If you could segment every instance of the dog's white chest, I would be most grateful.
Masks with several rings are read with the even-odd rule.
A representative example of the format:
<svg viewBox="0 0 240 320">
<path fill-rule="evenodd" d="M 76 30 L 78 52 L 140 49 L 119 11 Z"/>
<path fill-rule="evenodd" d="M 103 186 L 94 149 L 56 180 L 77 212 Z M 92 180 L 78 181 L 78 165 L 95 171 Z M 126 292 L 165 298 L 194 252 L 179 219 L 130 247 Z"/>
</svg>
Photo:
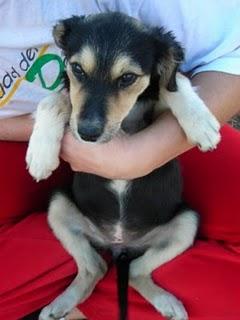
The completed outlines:
<svg viewBox="0 0 240 320">
<path fill-rule="evenodd" d="M 129 181 L 127 180 L 112 180 L 109 184 L 109 186 L 110 190 L 114 192 L 119 198 L 125 195 L 125 194 L 127 190 L 129 185 Z"/>
<path fill-rule="evenodd" d="M 112 243 L 115 244 L 122 244 L 124 242 L 123 235 L 123 229 L 120 221 L 119 223 L 114 226 L 113 240 Z"/>
<path fill-rule="evenodd" d="M 130 185 L 129 181 L 125 180 L 112 180 L 109 184 L 109 189 L 117 196 L 119 204 L 119 220 L 115 226 L 113 226 L 113 235 L 112 235 L 114 244 L 120 244 L 124 242 L 122 220 L 124 216 L 124 198 L 128 189 Z"/>
</svg>

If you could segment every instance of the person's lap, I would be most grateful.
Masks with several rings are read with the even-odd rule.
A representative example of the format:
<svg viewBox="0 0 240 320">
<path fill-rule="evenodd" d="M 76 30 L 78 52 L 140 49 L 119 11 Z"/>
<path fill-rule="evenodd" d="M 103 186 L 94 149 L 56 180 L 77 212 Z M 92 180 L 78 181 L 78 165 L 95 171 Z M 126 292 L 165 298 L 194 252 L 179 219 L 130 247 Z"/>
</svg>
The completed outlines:
<svg viewBox="0 0 240 320">
<path fill-rule="evenodd" d="M 227 127 L 223 129 L 223 142 L 214 153 L 202 154 L 196 150 L 191 151 L 181 157 L 185 186 L 185 196 L 189 203 L 202 214 L 201 235 L 209 238 L 197 242 L 194 247 L 153 273 L 154 280 L 183 300 L 190 315 L 190 319 L 202 319 L 206 320 L 223 319 L 234 320 L 240 318 L 240 309 L 235 297 L 240 295 L 240 281 L 238 276 L 240 265 L 240 237 L 240 218 L 237 213 L 238 198 L 237 191 L 240 174 L 238 168 L 240 157 L 240 133 Z M 0 287 L 0 319 L 16 320 L 38 309 L 47 304 L 63 291 L 72 280 L 76 272 L 76 265 L 52 234 L 47 224 L 45 213 L 33 213 L 17 222 L 10 223 L 2 229 L 0 236 L 1 260 L 0 278 L 2 279 Z M 114 319 L 116 308 L 115 269 L 111 269 L 106 278 L 101 281 L 92 295 L 85 303 L 81 305 L 81 310 L 91 319 Z M 130 318 L 142 317 L 148 320 L 161 319 L 160 315 L 136 293 L 130 288 Z M 23 166 L 24 156 L 16 163 Z M 220 244 L 214 240 L 225 240 L 225 245 Z M 7 190 L 3 188 L 0 193 L 3 195 Z"/>
</svg>

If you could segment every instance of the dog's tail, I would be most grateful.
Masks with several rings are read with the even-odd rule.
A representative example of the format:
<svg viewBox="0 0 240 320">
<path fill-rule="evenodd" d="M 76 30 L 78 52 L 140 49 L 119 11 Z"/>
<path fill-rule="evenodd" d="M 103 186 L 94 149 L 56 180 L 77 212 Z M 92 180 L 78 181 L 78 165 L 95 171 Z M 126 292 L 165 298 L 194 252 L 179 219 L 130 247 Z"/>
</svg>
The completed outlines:
<svg viewBox="0 0 240 320">
<path fill-rule="evenodd" d="M 127 252 L 121 252 L 118 256 L 114 258 L 117 272 L 117 281 L 118 295 L 119 315 L 119 320 L 127 320 L 128 318 L 128 292 L 129 272 L 129 268 L 131 260 L 128 255 Z"/>
</svg>

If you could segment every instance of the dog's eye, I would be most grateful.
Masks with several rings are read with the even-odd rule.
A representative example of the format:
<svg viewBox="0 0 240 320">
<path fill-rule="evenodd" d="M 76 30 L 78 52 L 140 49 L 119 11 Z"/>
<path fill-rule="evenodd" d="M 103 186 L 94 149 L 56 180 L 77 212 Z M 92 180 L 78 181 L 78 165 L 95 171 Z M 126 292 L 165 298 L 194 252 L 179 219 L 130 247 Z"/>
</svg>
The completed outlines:
<svg viewBox="0 0 240 320">
<path fill-rule="evenodd" d="M 73 63 L 71 64 L 72 70 L 72 71 L 76 77 L 80 80 L 82 80 L 86 79 L 86 75 L 87 76 L 83 69 L 82 68 L 78 63 Z"/>
<path fill-rule="evenodd" d="M 132 73 L 125 73 L 127 74 L 123 74 L 120 78 L 119 76 L 118 82 L 118 86 L 121 88 L 125 88 L 129 86 L 135 82 L 137 78 L 137 75 Z"/>
</svg>

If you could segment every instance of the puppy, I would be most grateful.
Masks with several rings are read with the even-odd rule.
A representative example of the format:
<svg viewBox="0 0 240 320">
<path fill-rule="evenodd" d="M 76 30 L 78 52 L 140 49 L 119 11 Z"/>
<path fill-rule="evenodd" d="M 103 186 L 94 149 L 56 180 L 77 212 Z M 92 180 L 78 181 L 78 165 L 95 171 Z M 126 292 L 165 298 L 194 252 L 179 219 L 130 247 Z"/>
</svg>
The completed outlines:
<svg viewBox="0 0 240 320">
<path fill-rule="evenodd" d="M 95 143 L 105 143 L 122 130 L 127 134 L 133 134 L 146 127 L 166 108 L 171 109 L 189 140 L 204 151 L 214 149 L 220 139 L 218 122 L 195 92 L 188 79 L 177 71 L 184 57 L 182 48 L 171 33 L 161 28 L 153 28 L 143 25 L 136 20 L 120 13 L 108 13 L 83 17 L 74 17 L 61 21 L 55 26 L 53 33 L 56 44 L 62 49 L 66 59 L 66 72 L 63 90 L 44 99 L 38 106 L 34 128 L 30 141 L 26 159 L 30 174 L 37 180 L 46 179 L 59 164 L 59 151 L 65 127 L 68 123 L 77 140 Z M 170 293 L 155 284 L 150 276 L 152 271 L 180 254 L 192 245 L 198 228 L 197 213 L 183 205 L 182 197 L 182 182 L 177 161 L 173 160 L 146 176 L 132 180 L 111 180 L 101 177 L 84 173 L 76 173 L 70 195 L 59 192 L 54 195 L 49 205 L 48 220 L 55 235 L 77 263 L 79 272 L 68 288 L 48 306 L 43 309 L 40 315 L 40 320 L 61 319 L 74 307 L 90 295 L 98 281 L 106 274 L 107 265 L 98 252 L 98 248 L 109 249 L 119 263 L 126 257 L 130 264 L 129 283 L 165 317 L 177 320 L 187 320 L 187 313 L 182 303 Z M 126 310 L 122 310 L 121 319 L 126 319 Z"/>
</svg>

